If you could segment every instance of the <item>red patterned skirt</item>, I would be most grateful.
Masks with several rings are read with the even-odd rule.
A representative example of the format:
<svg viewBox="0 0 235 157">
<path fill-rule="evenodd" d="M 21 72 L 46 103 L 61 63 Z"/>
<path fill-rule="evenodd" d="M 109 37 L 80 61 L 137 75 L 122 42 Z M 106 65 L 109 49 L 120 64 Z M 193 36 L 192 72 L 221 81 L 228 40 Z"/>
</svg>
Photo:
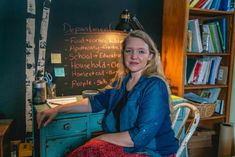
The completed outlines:
<svg viewBox="0 0 235 157">
<path fill-rule="evenodd" d="M 116 145 L 100 140 L 94 140 L 94 139 L 89 141 L 83 145 L 79 147 L 70 153 L 67 157 L 149 157 L 148 155 L 142 154 L 132 154 L 124 152 L 123 147 L 121 146 Z M 169 157 L 175 157 L 175 155 L 171 156 Z"/>
<path fill-rule="evenodd" d="M 99 140 L 91 140 L 79 147 L 70 153 L 67 157 L 149 157 L 148 155 L 142 154 L 131 154 L 124 152 L 123 147 L 114 144 Z"/>
</svg>

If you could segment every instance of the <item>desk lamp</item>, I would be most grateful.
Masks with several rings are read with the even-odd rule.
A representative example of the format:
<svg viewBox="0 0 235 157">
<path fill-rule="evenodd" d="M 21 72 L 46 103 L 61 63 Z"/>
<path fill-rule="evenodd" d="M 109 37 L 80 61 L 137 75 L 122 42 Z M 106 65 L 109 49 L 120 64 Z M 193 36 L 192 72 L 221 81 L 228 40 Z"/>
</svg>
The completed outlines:
<svg viewBox="0 0 235 157">
<path fill-rule="evenodd" d="M 130 12 L 126 9 L 123 11 L 122 12 L 120 16 L 120 20 L 115 29 L 118 30 L 124 31 L 125 32 L 129 32 L 133 30 L 144 30 L 143 26 L 140 23 L 136 16 L 130 14 Z"/>
</svg>

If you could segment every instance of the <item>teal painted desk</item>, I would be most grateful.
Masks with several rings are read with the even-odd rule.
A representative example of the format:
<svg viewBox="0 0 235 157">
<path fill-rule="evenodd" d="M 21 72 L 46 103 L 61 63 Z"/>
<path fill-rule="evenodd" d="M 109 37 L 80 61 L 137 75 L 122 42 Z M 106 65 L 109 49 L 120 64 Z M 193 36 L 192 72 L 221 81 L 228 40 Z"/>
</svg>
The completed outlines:
<svg viewBox="0 0 235 157">
<path fill-rule="evenodd" d="M 103 130 L 101 126 L 104 113 L 105 112 L 93 113 L 69 114 L 61 114 L 56 117 L 51 123 L 49 123 L 47 127 L 43 127 L 39 130 L 36 123 L 36 112 L 37 112 L 50 108 L 46 104 L 42 105 L 38 105 L 34 107 L 33 119 L 33 125 L 34 153 L 34 157 L 63 157 L 74 149 L 83 144 L 92 137 L 92 135 Z"/>
<path fill-rule="evenodd" d="M 95 133 L 102 131 L 102 121 L 104 113 L 105 112 L 93 113 L 67 114 L 61 114 L 56 117 L 52 122 L 47 125 L 49 126 L 39 129 L 41 130 L 37 129 L 36 120 L 35 115 L 36 117 L 36 112 L 42 111 L 49 108 L 49 106 L 45 104 L 42 105 L 35 105 L 33 109 L 33 133 L 34 153 L 34 157 L 63 157 L 74 149 L 83 144 L 92 137 Z M 185 115 L 182 111 L 181 116 Z M 180 123 L 180 120 L 176 123 Z M 182 133 L 182 137 L 184 136 Z"/>
</svg>

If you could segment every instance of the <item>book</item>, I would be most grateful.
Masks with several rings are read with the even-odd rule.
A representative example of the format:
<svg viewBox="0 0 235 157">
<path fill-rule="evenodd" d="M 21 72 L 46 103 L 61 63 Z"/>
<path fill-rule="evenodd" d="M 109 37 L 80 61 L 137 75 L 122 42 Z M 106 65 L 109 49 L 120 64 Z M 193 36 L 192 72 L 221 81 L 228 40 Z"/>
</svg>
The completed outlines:
<svg viewBox="0 0 235 157">
<path fill-rule="evenodd" d="M 217 1 L 216 6 L 216 8 L 214 9 L 219 10 L 220 5 L 221 1 L 222 0 L 215 0 Z"/>
<path fill-rule="evenodd" d="M 195 84 L 206 84 L 207 82 L 207 74 L 209 69 L 210 71 L 210 58 L 209 58 L 203 57 L 205 58 L 200 59 L 202 63 L 202 66 L 199 73 L 199 76 L 196 82 L 193 83 Z"/>
<path fill-rule="evenodd" d="M 225 53 L 226 50 L 225 49 L 224 39 L 222 33 L 221 28 L 219 22 L 220 21 L 215 21 L 216 26 L 218 31 L 219 39 L 221 45 L 222 51 L 223 52 Z"/>
<path fill-rule="evenodd" d="M 200 95 L 202 98 L 206 98 L 208 101 L 208 103 L 213 103 L 218 99 L 221 89 L 222 88 L 210 88 L 208 89 L 203 89 Z"/>
<path fill-rule="evenodd" d="M 219 114 L 224 114 L 224 100 L 218 100 L 220 99 L 216 100 L 215 105 L 216 105 L 215 112 Z"/>
<path fill-rule="evenodd" d="M 190 52 L 192 51 L 192 31 L 188 30 L 187 35 L 187 51 Z"/>
<path fill-rule="evenodd" d="M 197 4 L 196 2 L 196 6 L 195 4 L 194 8 L 200 8 L 208 1 L 206 0 L 199 0 Z"/>
<path fill-rule="evenodd" d="M 209 77 L 208 84 L 215 84 L 219 68 L 221 60 L 222 60 L 222 57 L 218 56 L 216 57 L 211 57 L 212 60 L 210 73 Z"/>
<path fill-rule="evenodd" d="M 213 1 L 214 0 L 207 0 L 205 4 L 200 7 L 203 9 L 209 9 Z"/>
<path fill-rule="evenodd" d="M 204 57 L 207 63 L 206 66 L 206 71 L 204 77 L 202 81 L 202 84 L 207 84 L 209 79 L 209 75 L 211 70 L 211 65 L 212 61 L 210 57 Z"/>
<path fill-rule="evenodd" d="M 216 22 L 213 22 L 212 25 L 215 38 L 216 45 L 218 49 L 218 53 L 222 53 L 222 46 L 220 41 L 219 32 L 217 26 L 216 27 Z"/>
<path fill-rule="evenodd" d="M 211 57 L 205 57 L 198 59 L 188 58 L 187 61 L 186 74 L 187 84 L 207 84 L 209 81 L 209 77 L 211 70 L 212 61 Z"/>
<path fill-rule="evenodd" d="M 224 114 L 224 100 L 221 101 L 220 114 Z"/>
<path fill-rule="evenodd" d="M 189 78 L 190 80 L 190 76 L 194 68 L 195 62 L 196 64 L 197 59 L 193 58 L 189 58 L 187 59 L 186 74 L 186 78 L 187 82 L 190 82 Z"/>
<path fill-rule="evenodd" d="M 228 66 L 220 66 L 219 68 L 217 80 L 216 82 L 219 84 L 227 84 L 228 70 Z"/>
<path fill-rule="evenodd" d="M 213 0 L 211 5 L 209 9 L 214 10 L 215 10 L 216 6 L 217 0 Z"/>
<path fill-rule="evenodd" d="M 217 27 L 215 22 L 211 22 L 207 24 L 209 24 L 209 27 L 211 35 L 213 45 L 215 52 L 221 53 L 222 51 L 220 41 L 218 32 Z"/>
<path fill-rule="evenodd" d="M 213 0 L 213 2 L 210 8 L 212 10 L 219 10 L 220 5 L 221 1 L 222 0 Z"/>
<path fill-rule="evenodd" d="M 212 25 L 209 25 L 209 27 L 211 35 L 212 42 L 213 46 L 214 52 L 218 52 L 218 49 L 216 43 L 216 39 L 214 38 L 216 38 L 214 33 Z"/>
<path fill-rule="evenodd" d="M 197 19 L 191 19 L 193 20 L 189 20 L 188 23 L 188 28 L 191 32 L 192 30 L 192 52 L 201 52 L 203 51 L 202 46 L 201 36 L 199 24 L 199 20 Z"/>
<path fill-rule="evenodd" d="M 208 45 L 208 52 L 213 53 L 211 52 L 215 52 L 212 41 L 211 33 L 209 27 L 209 25 L 207 24 L 203 24 L 202 27 L 202 31 L 208 33 L 208 39 L 205 41 L 209 43 L 207 43 Z M 203 51 L 205 51 L 205 48 L 203 48 Z"/>
<path fill-rule="evenodd" d="M 201 97 L 198 95 L 192 92 L 188 92 L 190 93 L 186 93 L 184 94 L 184 98 L 185 98 L 189 100 L 195 102 L 202 103 L 205 104 L 203 103 L 208 103 L 206 99 Z"/>
<path fill-rule="evenodd" d="M 200 1 L 198 0 L 195 0 L 191 1 L 191 2 L 189 6 L 191 8 L 192 8 Z"/>
<path fill-rule="evenodd" d="M 203 52 L 209 52 L 209 47 L 210 33 L 203 31 L 202 34 L 202 40 Z"/>
<path fill-rule="evenodd" d="M 192 92 L 186 93 L 184 95 L 185 98 L 192 101 L 200 103 L 215 103 L 219 96 L 221 89 L 222 88 L 211 88 L 207 89 L 203 89 L 200 95 L 198 95 Z"/>
<path fill-rule="evenodd" d="M 215 109 L 215 113 L 221 114 L 220 113 L 221 103 L 222 101 L 218 99 L 217 101 L 216 99 L 215 105 L 216 105 Z"/>
<path fill-rule="evenodd" d="M 235 1 L 234 3 L 235 0 L 231 0 L 230 6 L 230 10 L 228 11 L 234 11 Z"/>
<path fill-rule="evenodd" d="M 203 65 L 203 62 L 201 60 L 197 60 L 196 65 L 195 63 L 195 67 L 193 71 L 193 78 L 192 83 L 195 84 L 196 84 L 199 78 L 199 75 Z"/>
<path fill-rule="evenodd" d="M 198 80 L 200 71 L 202 67 L 202 63 L 201 60 L 196 60 L 195 64 L 194 65 L 193 69 L 190 75 L 188 82 L 188 84 L 196 84 Z"/>
<path fill-rule="evenodd" d="M 229 11 L 230 10 L 230 6 L 231 0 L 221 0 L 221 1 L 220 5 L 219 10 Z"/>
<path fill-rule="evenodd" d="M 223 40 L 224 44 L 224 52 L 225 54 L 227 50 L 226 46 L 227 48 L 227 19 L 226 18 L 223 18 L 218 20 L 219 22 L 219 23 L 221 30 Z"/>
</svg>

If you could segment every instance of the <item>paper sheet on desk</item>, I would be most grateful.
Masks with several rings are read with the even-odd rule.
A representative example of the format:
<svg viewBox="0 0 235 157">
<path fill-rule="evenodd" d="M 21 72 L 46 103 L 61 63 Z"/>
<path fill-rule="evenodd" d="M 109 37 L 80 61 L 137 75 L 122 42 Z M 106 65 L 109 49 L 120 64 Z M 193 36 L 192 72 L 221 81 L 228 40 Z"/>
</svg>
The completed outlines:
<svg viewBox="0 0 235 157">
<path fill-rule="evenodd" d="M 69 103 L 76 102 L 77 100 L 77 98 L 75 97 L 70 97 L 68 98 L 61 98 L 51 99 L 47 99 L 47 104 L 48 104 L 50 108 L 55 108 L 53 107 L 59 106 L 51 103 L 51 102 L 56 103 L 58 103 L 62 105 Z"/>
</svg>

